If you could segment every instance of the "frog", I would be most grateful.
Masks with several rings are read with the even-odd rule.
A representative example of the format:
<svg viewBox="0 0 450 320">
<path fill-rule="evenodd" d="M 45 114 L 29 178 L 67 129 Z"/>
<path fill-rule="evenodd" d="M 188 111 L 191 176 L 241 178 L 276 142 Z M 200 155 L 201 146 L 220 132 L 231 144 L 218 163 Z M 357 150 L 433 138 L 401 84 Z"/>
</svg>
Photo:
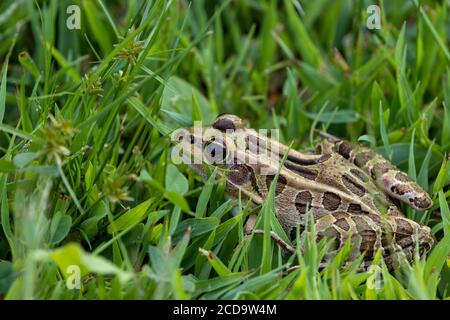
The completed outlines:
<svg viewBox="0 0 450 320">
<path fill-rule="evenodd" d="M 268 197 L 273 183 L 275 215 L 284 231 L 292 241 L 296 238 L 297 230 L 304 232 L 310 216 L 315 226 L 318 241 L 324 238 L 331 238 L 335 253 L 347 243 L 351 243 L 355 256 L 363 255 L 362 268 L 369 268 L 379 250 L 388 268 L 392 269 L 404 259 L 410 262 L 418 255 L 423 256 L 431 249 L 434 242 L 430 228 L 406 217 L 397 204 L 401 201 L 419 212 L 429 209 L 434 205 L 431 197 L 421 186 L 384 157 L 365 146 L 351 143 L 325 132 L 317 131 L 320 140 L 315 149 L 304 152 L 298 151 L 272 137 L 246 126 L 241 118 L 232 114 L 221 114 L 211 124 L 178 129 L 173 137 L 185 162 L 206 180 L 208 168 L 217 168 L 218 176 L 226 180 L 226 194 L 232 198 L 241 197 L 261 206 Z M 281 239 L 275 232 L 271 230 L 271 236 L 286 252 L 295 253 L 295 247 Z M 245 228 L 247 234 L 263 232 L 255 227 L 256 213 L 248 219 Z"/>
</svg>

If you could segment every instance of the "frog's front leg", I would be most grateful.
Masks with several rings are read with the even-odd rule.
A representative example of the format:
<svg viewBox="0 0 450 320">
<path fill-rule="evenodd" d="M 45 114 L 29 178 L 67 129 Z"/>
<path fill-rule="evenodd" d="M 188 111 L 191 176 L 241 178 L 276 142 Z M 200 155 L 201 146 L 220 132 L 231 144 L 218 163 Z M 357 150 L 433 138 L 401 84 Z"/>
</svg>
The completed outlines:
<svg viewBox="0 0 450 320">
<path fill-rule="evenodd" d="M 257 215 L 255 214 L 251 214 L 248 218 L 244 226 L 244 233 L 248 236 L 252 234 L 252 233 L 261 235 L 264 234 L 264 230 L 260 229 L 256 229 L 255 226 L 257 219 Z M 270 230 L 270 235 L 273 240 L 286 252 L 291 254 L 295 253 L 295 248 L 290 245 L 278 236 L 275 232 L 271 231 Z"/>
<path fill-rule="evenodd" d="M 362 169 L 375 180 L 375 183 L 389 195 L 409 205 L 416 210 L 424 210 L 430 208 L 433 203 L 431 198 L 425 190 L 408 176 L 379 154 L 363 146 L 354 146 L 349 142 L 335 137 L 327 133 L 318 131 L 319 135 L 327 139 L 324 145 L 328 147 L 326 151 L 329 151 L 329 145 L 334 144 L 333 150 Z"/>
</svg>

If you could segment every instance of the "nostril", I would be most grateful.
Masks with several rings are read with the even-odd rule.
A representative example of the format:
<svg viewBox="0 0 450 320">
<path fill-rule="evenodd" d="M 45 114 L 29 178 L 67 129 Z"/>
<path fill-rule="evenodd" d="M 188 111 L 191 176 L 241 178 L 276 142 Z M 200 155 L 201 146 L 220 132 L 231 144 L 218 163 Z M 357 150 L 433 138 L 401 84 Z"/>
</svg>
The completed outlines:
<svg viewBox="0 0 450 320">
<path fill-rule="evenodd" d="M 195 142 L 195 137 L 194 136 L 190 134 L 188 137 L 188 139 L 190 143 L 190 144 L 194 144 Z"/>
</svg>

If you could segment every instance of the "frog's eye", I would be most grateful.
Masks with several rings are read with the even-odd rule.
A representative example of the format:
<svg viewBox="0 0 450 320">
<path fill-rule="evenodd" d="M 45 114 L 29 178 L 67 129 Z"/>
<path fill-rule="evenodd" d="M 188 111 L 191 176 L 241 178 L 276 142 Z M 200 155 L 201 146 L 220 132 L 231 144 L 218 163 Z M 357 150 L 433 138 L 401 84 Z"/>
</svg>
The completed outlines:
<svg viewBox="0 0 450 320">
<path fill-rule="evenodd" d="M 204 150 L 205 159 L 208 163 L 213 164 L 219 164 L 224 163 L 224 162 L 227 157 L 227 149 L 225 144 L 219 143 L 212 140 L 207 142 L 205 147 Z"/>
</svg>

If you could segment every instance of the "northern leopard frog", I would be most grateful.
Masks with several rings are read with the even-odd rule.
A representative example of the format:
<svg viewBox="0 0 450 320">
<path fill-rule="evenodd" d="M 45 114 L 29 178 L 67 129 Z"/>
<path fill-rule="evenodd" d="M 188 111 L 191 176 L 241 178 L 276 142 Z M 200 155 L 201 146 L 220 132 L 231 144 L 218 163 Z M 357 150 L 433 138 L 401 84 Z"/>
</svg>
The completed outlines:
<svg viewBox="0 0 450 320">
<path fill-rule="evenodd" d="M 406 203 L 418 211 L 432 207 L 432 201 L 428 194 L 416 183 L 381 156 L 362 146 L 352 146 L 349 142 L 338 139 L 325 133 L 321 134 L 324 138 L 313 152 L 301 153 L 244 126 L 242 120 L 236 116 L 226 114 L 218 117 L 212 125 L 199 129 L 195 127 L 178 131 L 174 137 L 179 143 L 185 160 L 202 175 L 205 176 L 205 162 L 220 168 L 219 172 L 226 180 L 228 193 L 235 197 L 239 192 L 257 204 L 261 204 L 267 196 L 271 184 L 279 169 L 279 174 L 275 191 L 275 208 L 277 217 L 284 230 L 292 239 L 297 226 L 304 227 L 307 208 L 312 212 L 319 238 L 327 236 L 335 239 L 336 248 L 343 246 L 348 239 L 364 254 L 364 265 L 370 265 L 376 251 L 380 248 L 387 266 L 392 267 L 399 255 L 412 260 L 418 247 L 420 254 L 424 254 L 431 248 L 433 241 L 429 228 L 406 218 L 393 201 L 393 198 Z M 286 153 L 285 161 L 281 162 Z"/>
</svg>

